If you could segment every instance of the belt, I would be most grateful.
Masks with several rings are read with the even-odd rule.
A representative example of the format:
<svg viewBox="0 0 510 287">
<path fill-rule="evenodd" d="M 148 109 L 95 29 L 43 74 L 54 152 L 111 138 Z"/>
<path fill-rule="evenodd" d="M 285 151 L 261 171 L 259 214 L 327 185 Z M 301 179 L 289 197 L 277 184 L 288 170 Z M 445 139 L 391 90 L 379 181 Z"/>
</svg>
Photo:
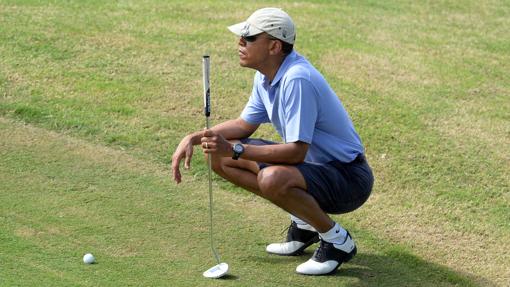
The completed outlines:
<svg viewBox="0 0 510 287">
<path fill-rule="evenodd" d="M 353 163 L 362 163 L 366 161 L 366 159 L 364 155 L 365 154 L 358 154 L 358 156 L 352 161 L 350 162 Z"/>
</svg>

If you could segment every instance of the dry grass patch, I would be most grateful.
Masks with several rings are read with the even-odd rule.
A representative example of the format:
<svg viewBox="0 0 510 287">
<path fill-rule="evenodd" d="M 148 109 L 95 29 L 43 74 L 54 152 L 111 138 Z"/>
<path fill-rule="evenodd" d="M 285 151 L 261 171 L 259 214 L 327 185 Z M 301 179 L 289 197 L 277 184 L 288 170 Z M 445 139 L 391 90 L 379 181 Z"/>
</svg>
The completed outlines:
<svg viewBox="0 0 510 287">
<path fill-rule="evenodd" d="M 510 163 L 510 131 L 509 116 L 504 116 L 510 109 L 510 103 L 504 99 L 506 94 L 510 94 L 510 90 L 501 88 L 494 87 L 489 85 L 485 85 L 481 87 L 467 91 L 464 99 L 459 99 L 454 103 L 449 114 L 440 116 L 428 122 L 430 127 L 442 133 L 445 137 L 455 139 L 454 141 L 459 147 L 468 146 L 476 146 L 483 147 L 493 159 L 501 162 L 501 168 L 507 170 L 506 174 L 510 174 L 510 165 L 504 163 Z"/>
<path fill-rule="evenodd" d="M 436 85 L 439 81 L 434 77 L 428 74 L 424 67 L 417 63 L 413 62 L 412 64 L 404 59 L 399 60 L 382 56 L 360 53 L 348 50 L 341 50 L 343 51 L 331 52 L 321 58 L 321 67 L 325 72 L 341 82 L 346 81 L 353 84 L 363 91 L 377 91 L 378 94 L 384 97 L 392 95 L 403 90 L 406 91 L 410 88 L 417 86 L 424 87 Z"/>
</svg>

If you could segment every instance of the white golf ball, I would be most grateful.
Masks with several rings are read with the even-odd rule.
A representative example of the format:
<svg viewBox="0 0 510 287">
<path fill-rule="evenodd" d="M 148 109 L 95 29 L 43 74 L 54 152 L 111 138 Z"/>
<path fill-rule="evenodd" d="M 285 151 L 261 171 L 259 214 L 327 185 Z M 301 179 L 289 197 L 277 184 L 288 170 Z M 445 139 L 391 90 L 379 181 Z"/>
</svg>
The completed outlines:
<svg viewBox="0 0 510 287">
<path fill-rule="evenodd" d="M 83 262 L 86 264 L 93 264 L 95 261 L 95 257 L 90 253 L 86 253 L 88 254 L 85 254 L 83 258 Z"/>
</svg>

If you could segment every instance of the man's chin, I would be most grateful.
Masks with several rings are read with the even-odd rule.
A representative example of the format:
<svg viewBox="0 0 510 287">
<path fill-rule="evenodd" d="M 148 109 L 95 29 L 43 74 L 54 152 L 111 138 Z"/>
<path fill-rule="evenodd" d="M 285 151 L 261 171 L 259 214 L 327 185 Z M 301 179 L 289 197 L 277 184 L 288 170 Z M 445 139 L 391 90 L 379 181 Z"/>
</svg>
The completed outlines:
<svg viewBox="0 0 510 287">
<path fill-rule="evenodd" d="M 239 64 L 241 67 L 254 69 L 257 70 L 255 66 L 251 63 L 245 59 L 240 59 L 239 62 Z"/>
<path fill-rule="evenodd" d="M 248 67 L 248 65 L 245 61 L 241 60 L 240 59 L 239 64 L 241 67 Z"/>
</svg>

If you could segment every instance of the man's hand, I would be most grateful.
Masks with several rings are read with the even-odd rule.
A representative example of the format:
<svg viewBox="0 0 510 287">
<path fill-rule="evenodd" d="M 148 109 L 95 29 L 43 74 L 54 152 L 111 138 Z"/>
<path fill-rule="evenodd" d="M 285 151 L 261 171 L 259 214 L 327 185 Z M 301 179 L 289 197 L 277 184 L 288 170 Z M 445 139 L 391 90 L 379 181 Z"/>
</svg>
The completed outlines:
<svg viewBox="0 0 510 287">
<path fill-rule="evenodd" d="M 173 178 L 176 183 L 181 183 L 181 175 L 179 167 L 182 159 L 185 158 L 184 168 L 189 170 L 191 160 L 193 153 L 193 145 L 190 136 L 183 138 L 172 156 L 172 172 Z"/>
<path fill-rule="evenodd" d="M 233 153 L 232 148 L 232 144 L 223 137 L 222 135 L 214 133 L 211 129 L 204 131 L 203 137 L 201 139 L 201 145 L 204 153 L 209 154 L 213 154 L 222 157 L 230 157 Z"/>
<path fill-rule="evenodd" d="M 184 168 L 189 170 L 191 160 L 193 153 L 193 146 L 201 144 L 204 153 L 209 154 L 213 154 L 218 156 L 229 157 L 233 155 L 232 146 L 226 139 L 236 139 L 249 137 L 258 127 L 258 125 L 253 125 L 246 122 L 240 118 L 227 121 L 213 127 L 214 131 L 211 129 L 203 131 L 198 131 L 188 135 L 182 139 L 172 156 L 172 175 L 175 182 L 181 183 L 180 163 L 182 159 L 185 159 Z"/>
</svg>

